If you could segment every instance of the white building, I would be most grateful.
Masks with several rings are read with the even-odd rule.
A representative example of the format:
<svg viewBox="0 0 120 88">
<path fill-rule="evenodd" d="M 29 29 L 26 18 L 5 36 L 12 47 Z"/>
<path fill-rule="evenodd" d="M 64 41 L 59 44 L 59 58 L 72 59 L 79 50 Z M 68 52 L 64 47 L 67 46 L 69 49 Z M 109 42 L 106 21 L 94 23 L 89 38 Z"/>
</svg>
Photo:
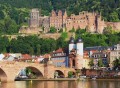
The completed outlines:
<svg viewBox="0 0 120 88">
<path fill-rule="evenodd" d="M 115 59 L 119 59 L 120 57 L 120 44 L 116 44 L 118 45 L 114 45 L 112 51 L 110 53 L 110 63 L 112 63 Z"/>
</svg>

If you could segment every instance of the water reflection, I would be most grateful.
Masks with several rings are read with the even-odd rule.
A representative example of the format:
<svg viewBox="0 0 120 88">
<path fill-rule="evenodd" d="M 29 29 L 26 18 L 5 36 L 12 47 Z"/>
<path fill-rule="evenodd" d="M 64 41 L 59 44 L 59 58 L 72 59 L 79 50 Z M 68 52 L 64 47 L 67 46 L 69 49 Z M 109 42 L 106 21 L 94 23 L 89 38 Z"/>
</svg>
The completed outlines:
<svg viewBox="0 0 120 88">
<path fill-rule="evenodd" d="M 120 81 L 114 81 L 116 80 L 112 81 L 108 81 L 102 80 L 104 81 L 100 80 L 102 81 L 78 81 L 80 82 L 74 81 L 19 81 L 8 83 L 2 83 L 0 84 L 0 88 L 119 88 L 120 86 Z"/>
</svg>

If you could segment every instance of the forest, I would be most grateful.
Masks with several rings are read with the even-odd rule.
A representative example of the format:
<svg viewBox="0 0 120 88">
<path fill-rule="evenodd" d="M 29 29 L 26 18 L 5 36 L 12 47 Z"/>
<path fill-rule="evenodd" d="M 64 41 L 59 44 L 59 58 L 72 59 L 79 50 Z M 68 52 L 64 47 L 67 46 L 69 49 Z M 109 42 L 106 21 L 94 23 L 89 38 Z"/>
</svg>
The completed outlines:
<svg viewBox="0 0 120 88">
<path fill-rule="evenodd" d="M 66 10 L 68 14 L 69 15 L 73 13 L 77 14 L 81 11 L 97 12 L 100 13 L 105 21 L 116 22 L 120 21 L 120 0 L 76 0 L 0 0 L 0 35 L 10 34 L 11 35 L 17 33 L 18 33 L 19 29 L 22 25 L 27 25 L 29 17 L 29 13 L 32 8 L 38 8 L 40 11 L 42 15 L 50 15 L 51 10 Z M 6 53 L 4 52 L 19 53 L 17 52 L 23 53 L 34 54 L 38 55 L 39 54 L 43 54 L 48 53 L 59 48 L 60 47 L 68 47 L 68 41 L 65 40 L 65 36 L 61 36 L 58 40 L 50 39 L 46 39 L 38 38 L 37 34 L 36 36 L 30 36 L 22 37 L 20 36 L 16 39 L 14 39 L 10 40 L 9 38 L 2 36 L 0 36 L 0 53 Z M 120 39 L 120 33 L 114 32 L 109 28 L 105 30 L 103 34 L 91 34 L 85 31 L 85 29 L 82 30 L 72 31 L 76 33 L 75 39 L 78 39 L 76 38 L 81 37 L 82 38 L 84 43 L 84 47 L 93 46 L 111 46 L 115 44 L 119 43 Z"/>
<path fill-rule="evenodd" d="M 62 33 L 60 38 L 56 40 L 52 39 L 46 39 L 40 38 L 36 35 L 27 36 L 23 37 L 22 36 L 18 36 L 17 39 L 10 39 L 7 37 L 3 36 L 3 38 L 1 35 L 0 40 L 0 53 L 27 53 L 32 55 L 35 54 L 33 55 L 38 55 L 42 54 L 49 53 L 59 48 L 68 48 L 69 40 L 66 40 L 67 36 L 68 37 L 66 32 L 64 33 Z M 74 33 L 76 34 L 74 40 L 75 38 L 75 44 L 77 40 L 80 36 L 82 38 L 84 45 L 84 47 L 97 46 L 112 46 L 119 43 L 120 37 L 120 33 L 113 33 L 97 34 L 91 34 L 87 32 L 84 30 L 79 29 Z"/>
</svg>

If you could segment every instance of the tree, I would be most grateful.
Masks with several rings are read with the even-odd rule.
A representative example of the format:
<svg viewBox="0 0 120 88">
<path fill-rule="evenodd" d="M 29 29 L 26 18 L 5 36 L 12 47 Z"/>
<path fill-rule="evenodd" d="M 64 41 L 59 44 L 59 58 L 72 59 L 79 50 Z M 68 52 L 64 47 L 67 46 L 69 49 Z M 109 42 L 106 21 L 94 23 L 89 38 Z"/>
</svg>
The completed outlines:
<svg viewBox="0 0 120 88">
<path fill-rule="evenodd" d="M 8 49 L 9 43 L 9 39 L 6 37 L 0 37 L 0 53 L 6 53 Z"/>
<path fill-rule="evenodd" d="M 4 21 L 2 20 L 0 20 L 0 33 L 5 33 L 4 26 Z"/>
<path fill-rule="evenodd" d="M 71 78 L 73 77 L 73 72 L 71 71 L 68 72 L 68 77 Z"/>
<path fill-rule="evenodd" d="M 19 32 L 18 31 L 17 27 L 18 29 L 16 22 L 10 18 L 5 18 L 4 21 L 4 26 L 5 32 L 9 34 L 15 33 Z"/>
<path fill-rule="evenodd" d="M 57 31 L 58 30 L 54 28 L 56 27 L 50 27 L 50 33 L 56 33 Z"/>
<path fill-rule="evenodd" d="M 61 38 L 65 39 L 64 40 L 68 37 L 68 33 L 67 32 L 63 32 L 61 35 Z"/>
<path fill-rule="evenodd" d="M 114 68 L 115 71 L 117 67 L 118 68 L 120 66 L 120 62 L 119 59 L 115 59 L 112 64 L 113 64 Z"/>
<path fill-rule="evenodd" d="M 92 58 L 88 64 L 91 68 L 92 67 L 94 66 L 93 60 Z"/>
<path fill-rule="evenodd" d="M 99 59 L 98 61 L 98 65 L 99 67 L 103 67 L 104 65 L 102 59 Z"/>
<path fill-rule="evenodd" d="M 103 30 L 103 34 L 112 34 L 112 27 L 108 26 L 109 27 L 105 27 Z"/>
<path fill-rule="evenodd" d="M 3 20 L 5 16 L 3 10 L 0 10 L 0 21 L 2 18 Z"/>
<path fill-rule="evenodd" d="M 80 70 L 82 71 L 82 75 L 86 75 L 86 70 L 88 70 L 84 67 Z"/>
<path fill-rule="evenodd" d="M 29 54 L 32 55 L 34 54 L 34 50 L 33 47 L 30 47 L 29 50 Z"/>
<path fill-rule="evenodd" d="M 75 31 L 74 27 L 68 32 L 70 32 L 74 33 Z"/>
<path fill-rule="evenodd" d="M 40 45 L 38 44 L 36 47 L 36 54 L 39 55 L 40 55 L 41 51 L 40 49 Z"/>
</svg>

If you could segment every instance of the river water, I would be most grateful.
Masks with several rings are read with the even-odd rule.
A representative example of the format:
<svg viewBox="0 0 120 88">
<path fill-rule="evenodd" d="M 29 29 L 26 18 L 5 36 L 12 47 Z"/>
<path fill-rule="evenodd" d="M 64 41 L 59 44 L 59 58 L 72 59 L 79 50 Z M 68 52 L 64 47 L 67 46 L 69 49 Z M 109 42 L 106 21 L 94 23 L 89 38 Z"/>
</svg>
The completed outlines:
<svg viewBox="0 0 120 88">
<path fill-rule="evenodd" d="M 18 81 L 7 83 L 2 83 L 0 84 L 0 88 L 120 88 L 120 81 L 115 80 L 109 81 L 111 80 L 106 80 L 96 81 L 92 80 L 94 81 Z"/>
</svg>

